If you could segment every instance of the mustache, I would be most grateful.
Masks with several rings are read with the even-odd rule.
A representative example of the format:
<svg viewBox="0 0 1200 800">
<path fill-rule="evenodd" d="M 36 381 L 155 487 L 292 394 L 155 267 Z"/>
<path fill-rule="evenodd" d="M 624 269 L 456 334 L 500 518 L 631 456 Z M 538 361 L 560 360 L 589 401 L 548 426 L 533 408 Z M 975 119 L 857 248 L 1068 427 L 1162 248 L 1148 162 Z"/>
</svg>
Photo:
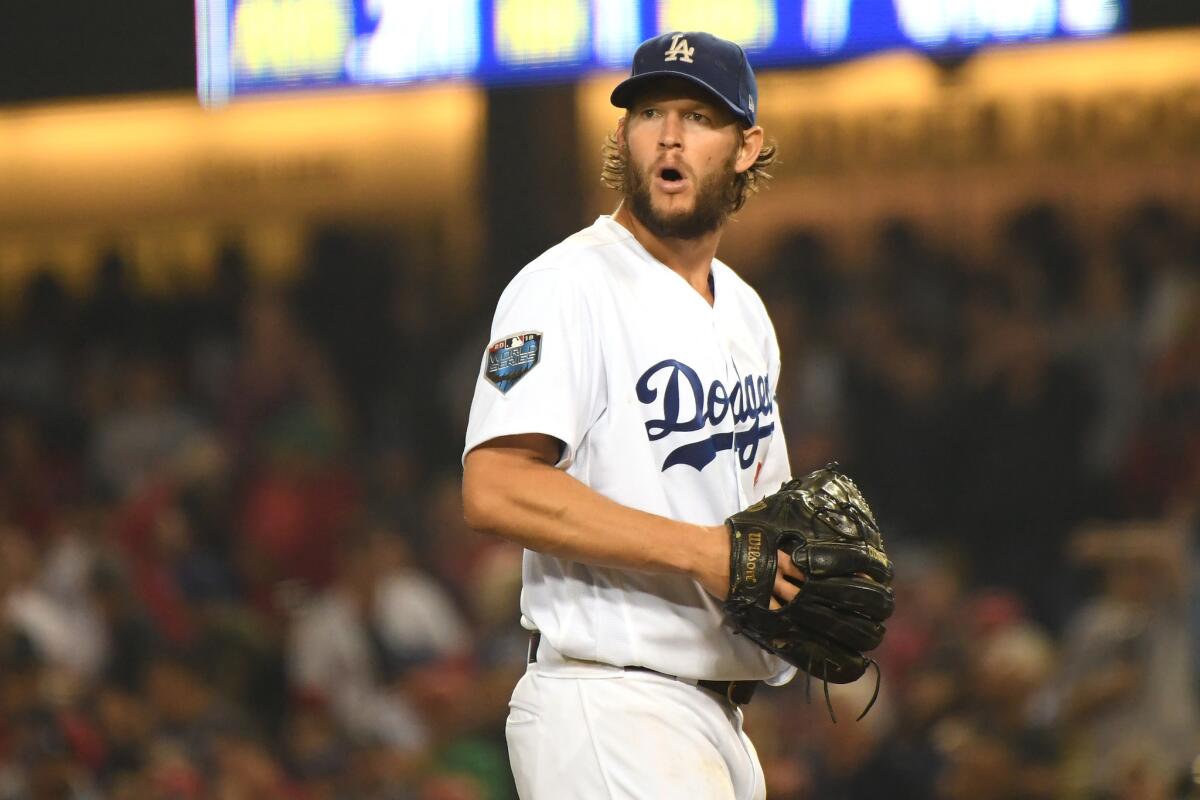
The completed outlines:
<svg viewBox="0 0 1200 800">
<path fill-rule="evenodd" d="M 694 173 L 687 174 L 681 160 L 679 164 L 669 164 L 660 156 L 648 168 L 633 163 L 627 142 L 621 151 L 624 158 L 624 188 L 633 215 L 654 234 L 664 238 L 694 239 L 718 229 L 731 214 L 735 205 L 736 185 L 733 153 L 722 167 L 700 180 L 695 179 Z M 679 171 L 691 180 L 695 195 L 693 207 L 689 212 L 662 214 L 654 208 L 651 196 L 653 177 L 661 170 L 668 167 Z"/>
</svg>

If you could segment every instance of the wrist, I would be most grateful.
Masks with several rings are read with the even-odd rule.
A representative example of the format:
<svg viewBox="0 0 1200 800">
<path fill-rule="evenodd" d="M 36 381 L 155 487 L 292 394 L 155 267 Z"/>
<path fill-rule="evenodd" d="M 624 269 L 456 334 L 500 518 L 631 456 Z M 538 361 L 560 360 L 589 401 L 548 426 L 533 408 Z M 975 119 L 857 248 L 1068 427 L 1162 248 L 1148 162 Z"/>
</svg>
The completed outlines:
<svg viewBox="0 0 1200 800">
<path fill-rule="evenodd" d="M 722 524 L 714 526 L 703 525 L 698 527 L 695 546 L 689 549 L 689 565 L 686 572 L 707 591 L 720 599 L 724 599 L 728 592 L 728 582 L 730 549 L 728 528 Z"/>
</svg>

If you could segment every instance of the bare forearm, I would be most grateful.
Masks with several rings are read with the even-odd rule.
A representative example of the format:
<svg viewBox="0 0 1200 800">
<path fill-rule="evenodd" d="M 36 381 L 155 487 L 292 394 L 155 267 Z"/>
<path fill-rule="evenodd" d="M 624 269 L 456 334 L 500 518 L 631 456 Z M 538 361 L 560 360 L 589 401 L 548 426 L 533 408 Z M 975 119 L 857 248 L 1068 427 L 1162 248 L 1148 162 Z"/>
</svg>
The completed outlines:
<svg viewBox="0 0 1200 800">
<path fill-rule="evenodd" d="M 715 574 L 727 568 L 728 545 L 722 530 L 684 523 L 623 506 L 605 497 L 564 472 L 534 458 L 516 456 L 510 451 L 479 448 L 468 455 L 464 477 L 464 508 L 471 527 L 503 537 L 532 550 L 587 564 L 647 571 L 686 574 L 697 578 L 711 591 L 721 586 L 726 577 Z"/>
</svg>

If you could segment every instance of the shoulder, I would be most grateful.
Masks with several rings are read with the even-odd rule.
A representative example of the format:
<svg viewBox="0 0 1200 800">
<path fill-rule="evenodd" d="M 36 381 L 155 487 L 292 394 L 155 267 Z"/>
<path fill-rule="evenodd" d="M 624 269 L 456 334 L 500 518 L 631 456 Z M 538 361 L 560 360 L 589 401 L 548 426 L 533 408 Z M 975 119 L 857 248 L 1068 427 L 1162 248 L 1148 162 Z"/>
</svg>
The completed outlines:
<svg viewBox="0 0 1200 800">
<path fill-rule="evenodd" d="M 732 297 L 733 302 L 745 316 L 770 328 L 770 319 L 765 305 L 759 293 L 743 278 L 733 269 L 718 259 L 713 259 L 713 267 L 720 290 L 728 292 Z"/>
<path fill-rule="evenodd" d="M 729 313 L 735 314 L 738 324 L 752 337 L 759 342 L 773 364 L 773 370 L 776 378 L 780 363 L 780 348 L 775 329 L 764 302 L 758 292 L 746 281 L 732 269 L 719 260 L 714 259 L 713 265 L 719 292 L 724 291 L 727 296 L 721 299 Z"/>
<path fill-rule="evenodd" d="M 619 238 L 615 237 L 599 222 L 572 235 L 544 252 L 519 271 L 510 282 L 504 294 L 543 287 L 547 290 L 586 295 L 587 290 L 606 278 L 613 261 L 620 258 Z"/>
</svg>

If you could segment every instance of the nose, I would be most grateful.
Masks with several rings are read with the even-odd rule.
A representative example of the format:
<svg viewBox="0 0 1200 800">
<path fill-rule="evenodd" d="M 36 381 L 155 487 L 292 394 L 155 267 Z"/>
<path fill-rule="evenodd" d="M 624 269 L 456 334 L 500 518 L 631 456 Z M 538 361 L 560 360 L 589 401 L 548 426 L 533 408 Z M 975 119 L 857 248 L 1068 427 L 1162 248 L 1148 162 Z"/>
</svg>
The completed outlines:
<svg viewBox="0 0 1200 800">
<path fill-rule="evenodd" d="M 682 147 L 682 121 L 680 116 L 672 111 L 663 115 L 659 138 L 659 144 L 660 148 L 669 149 Z"/>
</svg>

